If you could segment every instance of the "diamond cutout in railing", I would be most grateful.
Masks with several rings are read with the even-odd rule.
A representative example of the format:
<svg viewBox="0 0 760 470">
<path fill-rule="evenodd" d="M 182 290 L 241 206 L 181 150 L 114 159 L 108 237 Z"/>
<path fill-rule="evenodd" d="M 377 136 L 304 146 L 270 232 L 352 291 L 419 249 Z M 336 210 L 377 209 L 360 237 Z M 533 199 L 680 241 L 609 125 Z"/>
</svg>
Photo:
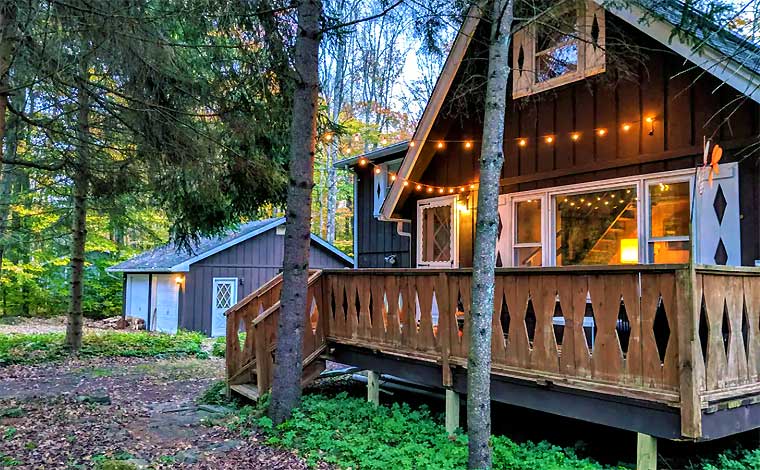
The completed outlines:
<svg viewBox="0 0 760 470">
<path fill-rule="evenodd" d="M 369 302 L 369 308 L 368 312 L 369 316 L 370 324 L 373 324 L 374 318 L 373 319 L 374 306 L 374 302 L 375 300 L 373 296 L 370 291 Z"/>
<path fill-rule="evenodd" d="M 727 355 L 730 342 L 732 332 L 729 318 L 727 305 L 724 300 L 724 306 L 722 320 L 721 330 L 724 348 Z"/>
<path fill-rule="evenodd" d="M 565 320 L 561 305 L 559 300 L 555 300 L 555 305 L 552 322 L 553 326 L 553 330 L 555 337 L 556 342 L 558 346 L 561 346 L 564 338 Z"/>
<path fill-rule="evenodd" d="M 465 310 L 462 297 L 461 292 L 458 292 L 457 307 L 457 326 L 460 334 L 463 334 L 465 318 Z"/>
<path fill-rule="evenodd" d="M 718 184 L 718 188 L 713 202 L 713 207 L 718 220 L 719 224 L 721 224 L 724 217 L 727 206 L 727 201 L 725 197 L 724 193 L 720 184 Z"/>
<path fill-rule="evenodd" d="M 501 215 L 498 215 L 498 225 L 497 240 L 501 240 L 503 235 L 503 229 L 504 227 L 502 221 Z"/>
<path fill-rule="evenodd" d="M 348 321 L 348 308 L 349 304 L 348 297 L 345 287 L 342 289 L 343 293 L 343 300 L 342 304 L 344 321 Z"/>
<path fill-rule="evenodd" d="M 585 308 L 583 323 L 583 330 L 589 352 L 593 352 L 597 332 L 595 316 L 592 304 L 588 298 Z"/>
<path fill-rule="evenodd" d="M 509 334 L 510 316 L 506 300 L 504 296 L 502 296 L 502 299 L 500 313 L 500 320 L 502 332 L 505 339 L 507 339 Z"/>
<path fill-rule="evenodd" d="M 627 354 L 630 340 L 631 328 L 624 301 L 621 299 L 616 325 L 616 329 L 622 352 L 623 352 L 624 358 Z"/>
<path fill-rule="evenodd" d="M 530 298 L 528 302 L 524 319 L 529 341 L 532 348 L 532 346 L 535 336 L 536 325 L 537 321 L 532 301 Z"/>
<path fill-rule="evenodd" d="M 335 295 L 334 291 L 330 291 L 330 306 L 332 314 L 333 319 L 335 319 L 336 315 L 336 306 Z"/>
<path fill-rule="evenodd" d="M 356 311 L 357 320 L 358 322 L 360 321 L 361 313 L 361 303 L 360 299 L 359 294 L 358 292 L 354 291 L 354 303 Z"/>
<path fill-rule="evenodd" d="M 496 266 L 497 267 L 503 267 L 503 263 L 501 258 L 501 254 L 498 252 L 497 251 Z"/>
<path fill-rule="evenodd" d="M 719 265 L 726 265 L 728 260 L 728 256 L 726 248 L 721 238 L 719 241 L 714 258 L 715 262 Z"/>
<path fill-rule="evenodd" d="M 741 330 L 743 341 L 745 355 L 749 360 L 749 326 L 750 324 L 747 311 L 746 309 L 746 305 L 743 305 L 742 314 L 742 325 Z"/>
<path fill-rule="evenodd" d="M 665 310 L 662 298 L 660 296 L 652 327 L 659 356 L 661 363 L 663 363 L 666 355 L 670 334 L 670 330 L 667 317 L 667 313 Z"/>
<path fill-rule="evenodd" d="M 701 303 L 698 330 L 703 360 L 706 364 L 707 360 L 707 349 L 709 334 L 709 328 L 708 321 L 706 313 L 706 303 L 703 295 Z"/>
</svg>

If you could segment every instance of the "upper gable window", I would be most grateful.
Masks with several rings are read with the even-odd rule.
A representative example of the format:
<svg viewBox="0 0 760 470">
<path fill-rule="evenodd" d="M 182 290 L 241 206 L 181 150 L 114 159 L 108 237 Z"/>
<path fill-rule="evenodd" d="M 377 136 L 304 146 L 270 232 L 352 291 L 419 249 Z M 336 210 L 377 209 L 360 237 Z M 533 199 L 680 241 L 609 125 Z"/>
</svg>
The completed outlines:
<svg viewBox="0 0 760 470">
<path fill-rule="evenodd" d="M 588 0 L 585 6 L 547 14 L 545 18 L 528 25 L 514 34 L 513 41 L 513 97 L 516 98 L 540 92 L 551 88 L 582 79 L 605 70 L 604 39 L 604 10 L 592 0 Z"/>
</svg>

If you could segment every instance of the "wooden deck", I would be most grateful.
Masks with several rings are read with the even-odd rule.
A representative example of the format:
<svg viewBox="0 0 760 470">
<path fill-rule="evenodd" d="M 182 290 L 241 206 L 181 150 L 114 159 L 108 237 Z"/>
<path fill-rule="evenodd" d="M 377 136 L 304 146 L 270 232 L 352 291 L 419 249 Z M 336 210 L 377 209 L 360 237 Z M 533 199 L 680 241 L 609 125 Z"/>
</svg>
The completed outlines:
<svg viewBox="0 0 760 470">
<path fill-rule="evenodd" d="M 712 439 L 760 426 L 760 270 L 749 268 L 667 266 L 497 269 L 493 323 L 493 399 L 671 439 Z M 331 270 L 313 273 L 309 282 L 309 311 L 305 312 L 307 326 L 304 338 L 305 382 L 318 375 L 326 358 L 428 384 L 466 392 L 468 337 L 466 316 L 470 305 L 471 277 L 470 270 Z M 227 373 L 230 385 L 256 383 L 260 391 L 270 388 L 281 283 L 279 276 L 228 311 Z M 236 341 L 238 331 L 246 331 L 245 342 Z"/>
</svg>

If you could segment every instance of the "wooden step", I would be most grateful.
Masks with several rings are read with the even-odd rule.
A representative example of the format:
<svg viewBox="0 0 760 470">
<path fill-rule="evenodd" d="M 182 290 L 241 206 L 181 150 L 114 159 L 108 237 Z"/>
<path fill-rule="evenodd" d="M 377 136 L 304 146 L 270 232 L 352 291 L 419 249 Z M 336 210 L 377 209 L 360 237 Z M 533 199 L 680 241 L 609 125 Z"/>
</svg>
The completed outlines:
<svg viewBox="0 0 760 470">
<path fill-rule="evenodd" d="M 258 400 L 259 396 L 258 390 L 256 386 L 252 384 L 238 384 L 236 385 L 231 385 L 230 390 L 235 392 L 244 397 L 254 401 Z"/>
</svg>

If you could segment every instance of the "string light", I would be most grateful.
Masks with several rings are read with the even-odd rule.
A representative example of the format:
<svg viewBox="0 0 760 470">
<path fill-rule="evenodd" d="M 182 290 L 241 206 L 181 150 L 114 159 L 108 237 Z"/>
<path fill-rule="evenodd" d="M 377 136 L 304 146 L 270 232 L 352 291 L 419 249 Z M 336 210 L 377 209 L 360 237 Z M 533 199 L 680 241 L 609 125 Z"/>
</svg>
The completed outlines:
<svg viewBox="0 0 760 470">
<path fill-rule="evenodd" d="M 403 186 L 409 186 L 409 181 L 405 181 L 407 180 L 403 181 Z"/>
<path fill-rule="evenodd" d="M 578 132 L 574 132 L 570 134 L 572 142 L 573 141 L 576 142 L 580 139 L 580 133 Z"/>
<path fill-rule="evenodd" d="M 433 188 L 432 187 L 428 187 L 427 190 L 428 193 L 432 193 L 433 192 Z"/>
<path fill-rule="evenodd" d="M 554 141 L 554 137 L 550 135 L 545 137 L 545 142 L 548 144 L 552 144 Z"/>
<path fill-rule="evenodd" d="M 527 144 L 527 139 L 522 138 L 518 140 L 518 145 L 521 147 L 525 147 Z"/>
<path fill-rule="evenodd" d="M 444 143 L 441 141 L 440 140 L 437 144 L 437 148 L 440 149 L 442 149 L 444 147 Z"/>
<path fill-rule="evenodd" d="M 607 130 L 605 128 L 601 128 L 597 130 L 597 135 L 601 137 L 605 136 L 607 134 Z"/>
<path fill-rule="evenodd" d="M 468 141 L 466 142 L 465 143 L 465 148 L 467 149 L 471 149 L 472 147 L 472 142 Z"/>
<path fill-rule="evenodd" d="M 368 162 L 369 161 L 365 158 L 361 158 L 360 160 L 359 158 L 359 165 L 362 166 L 366 166 Z"/>
<path fill-rule="evenodd" d="M 632 127 L 630 123 L 625 123 L 622 125 L 622 129 L 624 132 L 628 132 L 631 128 Z"/>
<path fill-rule="evenodd" d="M 394 181 L 395 182 L 397 178 L 398 177 L 394 174 L 393 173 L 390 177 L 391 181 Z"/>
<path fill-rule="evenodd" d="M 415 147 L 415 145 L 416 145 L 414 141 L 410 141 L 409 144 L 410 147 Z"/>
<path fill-rule="evenodd" d="M 382 171 L 380 167 L 376 167 L 374 170 L 375 174 L 380 174 Z"/>
</svg>

